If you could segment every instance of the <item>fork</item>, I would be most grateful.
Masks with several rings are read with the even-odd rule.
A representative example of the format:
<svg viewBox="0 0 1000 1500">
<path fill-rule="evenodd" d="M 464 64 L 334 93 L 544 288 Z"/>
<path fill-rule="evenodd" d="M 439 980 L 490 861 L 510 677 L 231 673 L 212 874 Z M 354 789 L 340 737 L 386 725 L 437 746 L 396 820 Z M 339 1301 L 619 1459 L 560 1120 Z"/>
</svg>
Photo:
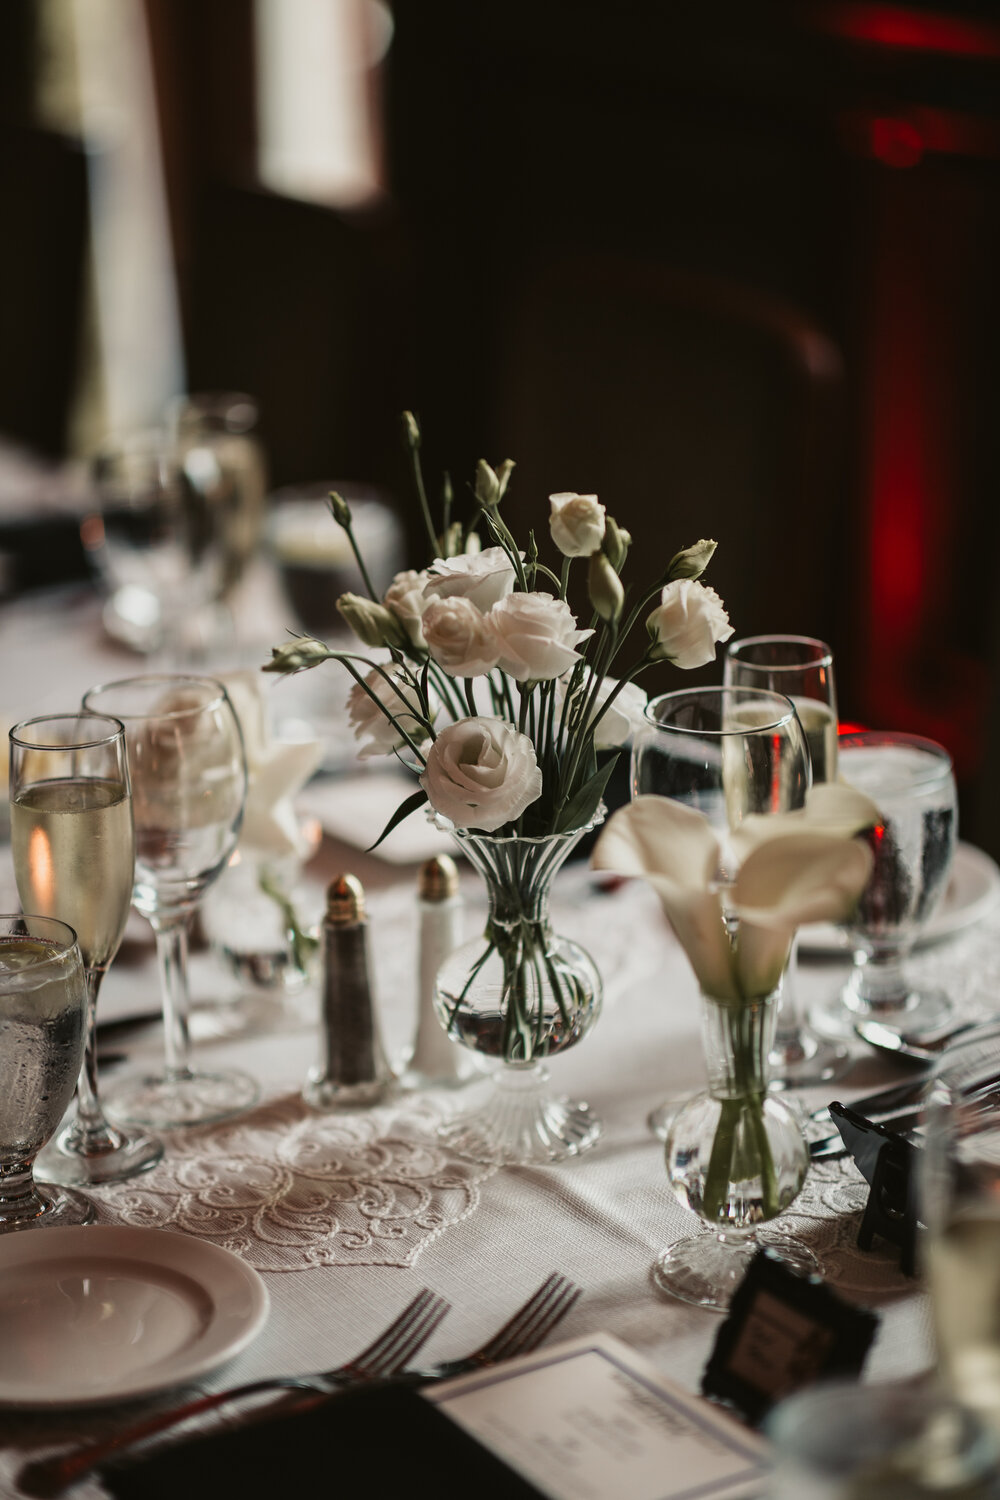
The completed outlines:
<svg viewBox="0 0 1000 1500">
<path fill-rule="evenodd" d="M 22 1471 L 18 1482 L 26 1494 L 41 1497 L 55 1497 L 104 1462 L 137 1443 L 168 1430 L 190 1418 L 243 1397 L 288 1389 L 329 1393 L 346 1386 L 398 1374 L 432 1334 L 450 1308 L 450 1302 L 424 1288 L 370 1345 L 348 1362 L 331 1370 L 298 1376 L 268 1377 L 223 1391 L 207 1394 L 176 1408 L 150 1416 L 110 1437 L 53 1457 L 30 1462 Z"/>
<path fill-rule="evenodd" d="M 519 1308 L 499 1330 L 478 1349 L 461 1358 L 442 1362 L 428 1369 L 406 1369 L 403 1379 L 418 1385 L 446 1379 L 503 1361 L 533 1351 L 567 1314 L 582 1294 L 582 1289 L 560 1273 L 553 1272 L 525 1304 Z"/>
</svg>

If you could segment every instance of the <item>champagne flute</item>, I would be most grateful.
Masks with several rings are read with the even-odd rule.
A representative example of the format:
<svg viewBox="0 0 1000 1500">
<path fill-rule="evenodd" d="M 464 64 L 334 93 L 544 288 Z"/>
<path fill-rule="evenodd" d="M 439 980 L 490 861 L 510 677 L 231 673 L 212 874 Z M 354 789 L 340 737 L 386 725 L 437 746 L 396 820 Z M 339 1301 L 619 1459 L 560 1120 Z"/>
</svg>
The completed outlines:
<svg viewBox="0 0 1000 1500">
<path fill-rule="evenodd" d="M 802 805 L 810 782 L 809 758 L 803 730 L 790 699 L 779 693 L 758 688 L 726 686 L 670 692 L 649 702 L 645 712 L 646 725 L 634 738 L 631 763 L 631 795 L 657 794 L 682 802 L 705 815 L 713 826 L 724 852 L 718 878 L 723 886 L 733 882 L 737 863 L 728 838 L 746 814 L 788 811 Z M 665 1141 L 680 1101 L 670 1099 L 649 1114 L 649 1127 L 658 1138 Z"/>
<path fill-rule="evenodd" d="M 132 904 L 150 921 L 155 935 L 165 1022 L 166 1070 L 159 1075 L 124 1081 L 108 1094 L 112 1117 L 163 1129 L 226 1119 L 249 1108 L 260 1094 L 255 1080 L 237 1070 L 197 1071 L 189 1063 L 187 940 L 190 922 L 207 887 L 221 874 L 237 844 L 245 806 L 247 777 L 244 749 L 238 721 L 222 683 L 206 677 L 154 674 L 108 683 L 89 690 L 82 701 L 89 712 L 112 713 L 124 723 L 136 829 L 136 862 Z"/>
<path fill-rule="evenodd" d="M 815 638 L 790 635 L 762 635 L 729 642 L 724 669 L 724 682 L 732 685 L 763 688 L 784 693 L 792 700 L 803 728 L 810 757 L 813 783 L 837 781 L 837 743 L 838 725 L 832 648 Z M 798 995 L 796 937 L 782 983 L 781 1000 L 775 1037 L 769 1060 L 773 1070 L 772 1086 L 796 1088 L 816 1085 L 841 1076 L 851 1064 L 850 1051 L 839 1042 L 820 1038 L 803 1023 Z"/>
<path fill-rule="evenodd" d="M 163 1155 L 162 1143 L 144 1132 L 128 1132 L 107 1123 L 99 1100 L 95 1020 L 101 982 L 120 945 L 128 915 L 135 859 L 135 840 L 124 728 L 116 718 L 85 713 L 38 717 L 15 725 L 10 732 L 11 839 L 16 881 L 23 908 L 64 921 L 75 929 L 86 974 L 88 1001 L 85 1054 L 78 1085 L 76 1119 L 57 1136 L 39 1164 L 50 1179 L 73 1187 L 124 1180 L 155 1165 Z"/>
<path fill-rule="evenodd" d="M 32 1164 L 41 1148 L 54 1134 L 72 1098 L 84 1053 L 88 1000 L 83 964 L 74 931 L 64 923 L 43 916 L 0 914 L 0 1234 L 32 1227 L 77 1225 L 91 1222 L 95 1212 L 88 1200 L 75 1192 L 35 1183 Z"/>
</svg>

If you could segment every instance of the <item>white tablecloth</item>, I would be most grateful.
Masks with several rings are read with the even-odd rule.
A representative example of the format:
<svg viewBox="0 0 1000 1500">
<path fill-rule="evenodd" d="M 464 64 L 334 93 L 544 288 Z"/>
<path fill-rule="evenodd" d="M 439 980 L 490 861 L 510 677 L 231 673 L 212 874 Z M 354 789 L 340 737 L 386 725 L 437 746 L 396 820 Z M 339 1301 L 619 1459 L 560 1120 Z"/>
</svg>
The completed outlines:
<svg viewBox="0 0 1000 1500">
<path fill-rule="evenodd" d="M 467 1093 L 410 1096 L 369 1112 L 316 1116 L 305 1109 L 298 1094 L 317 1047 L 317 1027 L 306 1006 L 297 1029 L 241 1035 L 239 1005 L 221 1010 L 217 1029 L 235 1034 L 197 1043 L 198 1061 L 241 1066 L 262 1080 L 263 1103 L 243 1120 L 178 1136 L 160 1167 L 136 1180 L 97 1194 L 102 1221 L 144 1223 L 215 1238 L 240 1252 L 265 1275 L 273 1306 L 269 1322 L 253 1346 L 202 1384 L 212 1390 L 267 1374 L 327 1368 L 357 1352 L 424 1284 L 447 1297 L 454 1308 L 424 1351 L 427 1361 L 466 1353 L 492 1331 L 555 1268 L 579 1282 L 585 1294 L 558 1332 L 561 1338 L 607 1329 L 694 1390 L 720 1322 L 716 1315 L 663 1298 L 651 1284 L 650 1265 L 666 1243 L 700 1227 L 667 1188 L 661 1148 L 646 1128 L 646 1114 L 666 1096 L 697 1088 L 702 1079 L 696 984 L 650 893 L 639 884 L 601 892 L 580 866 L 569 866 L 559 878 L 554 906 L 557 927 L 586 943 L 606 976 L 606 1009 L 589 1036 L 551 1067 L 557 1088 L 588 1100 L 604 1120 L 604 1137 L 593 1152 L 559 1167 L 496 1170 L 447 1158 L 433 1132 L 442 1111 L 467 1101 Z M 851 1164 L 816 1167 L 788 1223 L 815 1248 L 834 1287 L 879 1311 L 882 1322 L 866 1373 L 876 1380 L 916 1374 L 933 1359 L 925 1298 L 898 1270 L 898 1256 L 887 1246 L 864 1256 L 853 1247 L 866 1188 Z M 409 1038 L 414 1022 L 416 917 L 413 869 L 387 867 L 327 843 L 314 868 L 318 879 L 352 867 L 372 888 L 371 935 L 377 987 L 390 1048 Z M 108 671 L 91 634 L 84 650 L 80 632 L 45 629 L 41 643 L 12 650 L 13 621 L 0 619 L 0 654 L 11 665 L 0 705 L 9 717 L 66 706 L 75 692 Z M 110 1429 L 136 1414 L 136 1406 L 109 1413 L 8 1413 L 0 1418 L 0 1493 L 13 1495 L 23 1454 Z M 992 919 L 920 956 L 917 966 L 945 982 L 973 1013 L 988 1005 L 1000 965 L 1000 921 Z M 132 945 L 108 975 L 102 1004 L 107 1012 L 140 1010 L 156 1002 L 151 946 L 140 922 Z M 842 1085 L 810 1096 L 810 1104 L 853 1095 L 897 1075 L 893 1067 L 868 1056 Z M 232 999 L 234 983 L 204 955 L 193 966 L 195 1000 Z M 841 964 L 804 964 L 800 984 L 808 1002 L 842 982 Z M 469 931 L 478 919 L 480 896 L 471 873 L 467 879 Z M 53 678 L 23 669 L 41 653 L 53 660 Z M 156 1034 L 134 1043 L 136 1059 L 157 1053 Z M 128 658 L 117 662 L 118 676 L 140 669 Z M 3 854 L 0 881 L 12 885 L 8 855 Z"/>
</svg>

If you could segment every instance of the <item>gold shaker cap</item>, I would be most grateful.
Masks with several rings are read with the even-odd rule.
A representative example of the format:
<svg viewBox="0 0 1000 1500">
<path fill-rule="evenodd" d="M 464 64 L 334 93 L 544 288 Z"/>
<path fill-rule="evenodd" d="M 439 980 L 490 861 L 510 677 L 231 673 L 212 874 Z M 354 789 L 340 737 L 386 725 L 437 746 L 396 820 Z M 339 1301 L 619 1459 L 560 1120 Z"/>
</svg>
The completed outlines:
<svg viewBox="0 0 1000 1500">
<path fill-rule="evenodd" d="M 418 900 L 434 903 L 441 902 L 454 898 L 459 892 L 459 880 L 457 867 L 453 859 L 446 854 L 428 859 L 420 868 L 418 880 Z"/>
<path fill-rule="evenodd" d="M 366 919 L 365 893 L 361 882 L 356 876 L 346 873 L 337 876 L 327 887 L 327 901 L 326 920 L 333 925 L 338 926 L 354 925 Z"/>
</svg>

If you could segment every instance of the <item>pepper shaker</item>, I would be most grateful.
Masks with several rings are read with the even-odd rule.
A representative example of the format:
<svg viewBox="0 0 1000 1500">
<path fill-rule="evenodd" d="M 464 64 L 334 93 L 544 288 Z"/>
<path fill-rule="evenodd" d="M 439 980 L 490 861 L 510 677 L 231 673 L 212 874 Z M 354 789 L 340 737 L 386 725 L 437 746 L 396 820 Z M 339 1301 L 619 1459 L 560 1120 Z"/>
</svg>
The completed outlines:
<svg viewBox="0 0 1000 1500">
<path fill-rule="evenodd" d="M 384 1096 L 395 1078 L 384 1051 L 377 1019 L 370 973 L 367 921 L 363 886 L 355 876 L 346 874 L 338 876 L 328 887 L 326 912 L 321 929 L 323 967 L 321 1007 L 321 1066 L 312 1069 L 302 1094 L 308 1104 L 319 1110 L 356 1107 L 375 1103 Z"/>
<path fill-rule="evenodd" d="M 462 921 L 464 904 L 460 893 L 457 868 L 450 857 L 443 855 L 428 860 L 421 867 L 418 879 L 419 935 L 418 976 L 418 1012 L 415 1045 L 407 1070 L 401 1080 L 402 1086 L 410 1089 L 459 1086 L 479 1073 L 474 1056 L 449 1038 L 434 1009 L 435 980 L 442 963 L 463 940 Z"/>
</svg>

